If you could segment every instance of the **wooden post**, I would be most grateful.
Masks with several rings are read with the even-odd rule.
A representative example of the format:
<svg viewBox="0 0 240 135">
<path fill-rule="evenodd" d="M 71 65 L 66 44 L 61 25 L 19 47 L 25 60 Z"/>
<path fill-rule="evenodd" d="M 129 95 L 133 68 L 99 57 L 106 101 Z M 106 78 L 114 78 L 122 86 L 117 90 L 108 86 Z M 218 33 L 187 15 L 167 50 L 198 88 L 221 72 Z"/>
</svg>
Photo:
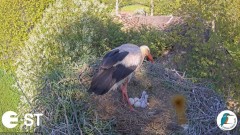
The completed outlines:
<svg viewBox="0 0 240 135">
<path fill-rule="evenodd" d="M 120 15 L 119 14 L 119 0 L 116 0 L 116 4 L 115 8 L 116 16 Z"/>
<path fill-rule="evenodd" d="M 155 1 L 151 0 L 150 5 L 151 14 L 149 15 L 153 16 L 154 14 L 154 2 Z"/>
<path fill-rule="evenodd" d="M 215 21 L 213 19 L 211 23 L 212 23 L 212 31 L 215 32 Z"/>
</svg>

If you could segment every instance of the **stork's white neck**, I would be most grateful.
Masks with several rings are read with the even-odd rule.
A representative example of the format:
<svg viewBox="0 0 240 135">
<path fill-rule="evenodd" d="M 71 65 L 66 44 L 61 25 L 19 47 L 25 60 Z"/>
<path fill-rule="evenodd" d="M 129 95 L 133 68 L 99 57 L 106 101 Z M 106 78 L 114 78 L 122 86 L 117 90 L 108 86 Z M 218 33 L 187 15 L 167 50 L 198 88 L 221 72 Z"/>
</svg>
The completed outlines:
<svg viewBox="0 0 240 135">
<path fill-rule="evenodd" d="M 149 50 L 148 46 L 142 45 L 144 46 L 140 46 L 141 54 L 142 54 L 140 63 L 137 69 L 138 70 L 142 64 L 144 59 L 148 54 L 149 52 Z"/>
<path fill-rule="evenodd" d="M 142 46 L 140 46 L 140 48 L 143 58 L 145 58 L 150 52 L 149 48 L 147 47 L 149 46 L 144 45 Z"/>
</svg>

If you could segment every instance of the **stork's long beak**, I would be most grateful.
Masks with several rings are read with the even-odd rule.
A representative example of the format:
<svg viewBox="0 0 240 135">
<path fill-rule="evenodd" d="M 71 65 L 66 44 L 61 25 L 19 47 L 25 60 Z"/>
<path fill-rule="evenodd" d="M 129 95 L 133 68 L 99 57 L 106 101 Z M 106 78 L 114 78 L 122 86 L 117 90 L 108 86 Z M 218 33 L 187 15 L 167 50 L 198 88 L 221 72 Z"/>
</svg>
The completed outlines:
<svg viewBox="0 0 240 135">
<path fill-rule="evenodd" d="M 152 55 L 149 53 L 147 56 L 148 60 L 152 62 L 150 63 L 154 63 Z"/>
</svg>

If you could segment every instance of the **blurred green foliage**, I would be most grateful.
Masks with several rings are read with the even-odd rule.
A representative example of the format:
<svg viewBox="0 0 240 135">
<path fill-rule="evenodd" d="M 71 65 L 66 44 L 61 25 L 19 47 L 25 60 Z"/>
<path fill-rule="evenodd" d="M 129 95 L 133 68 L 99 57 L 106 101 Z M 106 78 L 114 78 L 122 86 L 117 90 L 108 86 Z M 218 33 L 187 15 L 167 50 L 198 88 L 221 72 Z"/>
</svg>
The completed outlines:
<svg viewBox="0 0 240 135">
<path fill-rule="evenodd" d="M 180 8 L 181 4 L 180 5 L 181 0 L 153 0 L 154 2 L 154 15 L 164 15 L 175 14 L 176 11 L 176 14 L 179 8 Z M 144 8 L 144 10 L 148 13 L 150 13 L 150 4 L 151 0 L 146 0 L 142 1 L 136 0 L 119 0 L 119 6 L 121 9 L 121 11 L 126 11 L 125 8 L 127 8 L 131 7 L 133 9 L 131 10 L 126 10 L 133 12 L 139 9 L 143 9 L 144 6 L 149 8 Z M 115 9 L 116 0 L 102 0 L 100 1 L 108 5 L 111 9 Z M 139 6 L 140 5 L 142 6 Z"/>
<path fill-rule="evenodd" d="M 55 7 L 53 6 L 46 11 L 41 23 L 34 28 L 30 35 L 25 47 L 23 47 L 21 56 L 18 60 L 19 67 L 17 71 L 18 76 L 22 83 L 23 89 L 33 90 L 37 88 L 40 79 L 57 67 L 67 63 L 80 61 L 84 62 L 88 59 L 95 58 L 103 55 L 103 53 L 121 44 L 130 42 L 141 45 L 145 44 L 149 45 L 152 51 L 156 55 L 160 55 L 165 50 L 177 44 L 181 45 L 189 50 L 185 57 L 177 58 L 178 62 L 183 62 L 182 66 L 178 67 L 182 70 L 186 70 L 192 76 L 199 78 L 210 78 L 216 81 L 215 85 L 221 90 L 230 85 L 227 84 L 221 85 L 225 78 L 237 82 L 227 81 L 236 87 L 238 80 L 233 77 L 238 73 L 237 67 L 239 62 L 237 49 L 230 50 L 231 57 L 226 56 L 225 51 L 219 51 L 221 47 L 226 48 L 236 48 L 239 43 L 239 37 L 235 28 L 239 27 L 236 16 L 231 19 L 225 18 L 235 10 L 220 10 L 224 4 L 226 9 L 230 9 L 227 3 L 222 2 L 200 1 L 181 1 L 177 0 L 164 3 L 155 1 L 155 5 L 161 4 L 166 5 L 166 12 L 177 12 L 182 15 L 187 26 L 181 26 L 172 30 L 168 33 L 151 28 L 144 27 L 138 30 L 132 29 L 123 33 L 121 24 L 112 21 L 112 17 L 107 12 L 110 10 L 102 4 L 98 3 L 98 6 L 94 5 L 90 7 L 91 2 L 80 1 L 76 2 L 68 1 L 58 4 L 62 2 L 57 1 Z M 217 28 L 211 31 L 211 21 L 215 22 Z M 205 42 L 206 30 L 208 30 L 209 40 Z M 233 23 L 237 25 L 225 27 L 226 23 Z M 167 4 L 172 5 L 167 8 Z M 160 7 L 156 6 L 156 11 Z M 86 5 L 82 6 L 83 2 Z M 80 6 L 85 7 L 80 9 Z M 224 64 L 228 66 L 223 67 Z M 63 10 L 59 9 L 66 8 Z"/>
<path fill-rule="evenodd" d="M 179 64 L 180 71 L 186 71 L 189 76 L 199 78 L 203 78 L 210 81 L 213 85 L 215 89 L 221 93 L 226 97 L 233 97 L 236 99 L 240 100 L 240 91 L 239 93 L 240 85 L 240 77 L 239 79 L 240 71 L 240 54 L 240 15 L 238 14 L 240 10 L 240 1 L 236 0 L 218 0 L 220 1 L 196 0 L 190 1 L 182 0 L 180 8 L 178 15 L 183 17 L 185 23 L 179 27 L 174 29 L 171 36 L 177 40 L 173 40 L 173 44 L 177 44 L 186 49 L 187 50 L 187 54 L 179 55 L 176 59 Z"/>
<path fill-rule="evenodd" d="M 34 110 L 38 110 L 40 112 L 44 112 L 45 118 L 44 116 L 42 126 L 39 131 L 43 134 L 59 134 L 63 133 L 70 134 L 87 134 L 117 134 L 114 128 L 115 123 L 114 119 L 109 121 L 96 117 L 97 115 L 95 108 L 95 103 L 89 102 L 92 97 L 86 92 L 87 88 L 83 85 L 79 85 L 79 77 L 76 73 L 78 73 L 79 69 L 83 69 L 85 75 L 89 72 L 83 68 L 82 63 L 77 63 L 73 62 L 64 66 L 60 68 L 56 68 L 50 72 L 45 76 L 46 82 L 42 85 L 41 89 L 42 93 L 34 97 Z"/>
<path fill-rule="evenodd" d="M 0 105 L 0 116 L 1 116 L 7 111 L 11 111 L 18 112 L 18 104 L 20 100 L 20 94 L 16 87 L 13 85 L 15 85 L 15 81 L 13 77 L 5 71 L 1 69 L 0 70 Z M 0 126 L 0 133 L 3 132 L 14 132 L 19 131 L 19 128 L 9 129 L 4 127 L 1 121 Z"/>
<path fill-rule="evenodd" d="M 148 26 L 144 26 L 139 29 L 131 29 L 126 32 L 127 35 L 125 39 L 127 42 L 132 43 L 139 45 L 147 45 L 150 47 L 151 51 L 152 54 L 157 57 L 157 56 L 161 56 L 164 51 L 169 49 L 170 48 L 172 44 L 171 45 L 171 40 L 169 40 L 168 35 L 164 32 L 155 28 L 147 27 Z"/>
<path fill-rule="evenodd" d="M 132 5 L 128 5 L 121 8 L 121 12 L 128 12 L 132 13 L 136 12 L 136 11 L 141 9 L 147 12 L 148 14 L 149 8 L 148 6 L 147 6 L 136 4 Z"/>
<path fill-rule="evenodd" d="M 26 95 L 25 100 L 20 104 L 22 112 L 36 108 L 38 109 L 43 108 L 39 111 L 47 110 L 43 112 L 52 113 L 49 117 L 51 121 L 44 121 L 45 125 L 51 126 L 55 125 L 57 126 L 67 119 L 65 118 L 72 114 L 72 108 L 76 110 L 80 124 L 86 124 L 90 112 L 81 109 L 84 99 L 88 96 L 81 96 L 81 101 L 77 102 L 78 109 L 75 108 L 76 104 L 70 102 L 73 94 L 84 94 L 84 89 L 79 87 L 78 80 L 75 84 L 69 83 L 59 83 L 59 81 L 69 77 L 64 71 L 67 70 L 67 73 L 73 74 L 73 70 L 70 65 L 79 65 L 81 68 L 81 64 L 87 63 L 97 57 L 102 56 L 104 52 L 124 41 L 124 38 L 122 38 L 124 34 L 121 30 L 121 25 L 117 23 L 113 23 L 111 18 L 107 11 L 108 9 L 104 5 L 97 2 L 67 0 L 63 1 L 58 0 L 53 5 L 46 9 L 41 22 L 34 27 L 29 36 L 29 38 L 25 43 L 21 50 L 21 54 L 17 59 L 17 63 L 18 67 L 16 73 L 21 88 Z M 85 134 L 92 134 L 96 131 L 90 128 L 91 122 L 87 126 L 83 125 L 82 132 Z M 107 124 L 104 124 L 100 121 L 94 124 L 94 129 L 99 127 L 108 128 Z M 27 99 L 30 100 L 30 106 L 25 105 L 28 104 Z M 71 132 L 73 133 L 76 131 L 71 128 Z M 72 127 L 78 127 L 75 123 Z M 71 121 L 69 117 L 70 124 L 75 121 Z M 42 94 L 47 92 L 47 96 Z M 59 99 L 63 99 L 59 103 Z M 54 125 L 49 125 L 50 123 Z"/>
<path fill-rule="evenodd" d="M 145 6 L 149 6 L 150 2 L 150 0 L 138 1 L 140 0 L 119 0 L 119 6 L 122 7 L 126 6 L 133 5 L 137 4 Z M 114 8 L 116 3 L 116 1 L 114 0 L 100 0 L 100 2 L 104 3 L 111 7 L 112 8 Z"/>
<path fill-rule="evenodd" d="M 30 35 L 28 40 L 25 42 L 25 46 L 21 50 L 21 54 L 17 61 L 18 68 L 16 72 L 21 85 L 28 91 L 27 93 L 31 95 L 30 93 L 38 88 L 38 84 L 44 77 L 47 73 L 64 64 L 81 61 L 83 63 L 90 59 L 102 56 L 107 51 L 111 50 L 111 49 L 124 43 L 132 42 L 140 45 L 145 44 L 150 45 L 151 48 L 156 48 L 152 51 L 157 54 L 163 50 L 165 44 L 159 41 L 161 36 L 163 35 L 163 32 L 154 29 L 144 28 L 137 30 L 132 30 L 125 32 L 121 30 L 122 26 L 121 24 L 111 21 L 114 19 L 108 14 L 106 5 L 95 2 L 95 3 L 84 1 L 74 2 L 70 0 L 62 2 L 58 1 L 54 5 L 47 9 L 43 16 L 42 22 L 35 26 Z"/>
<path fill-rule="evenodd" d="M 63 115 L 62 107 L 66 107 L 67 112 L 72 109 L 67 103 L 70 99 L 69 95 L 65 95 L 72 91 L 74 95 L 76 93 L 86 94 L 86 89 L 76 85 L 77 84 L 65 84 L 69 87 L 60 86 L 58 82 L 68 78 L 66 74 L 68 73 L 73 74 L 74 69 L 80 69 L 82 65 L 93 61 L 99 57 L 103 56 L 105 53 L 115 47 L 128 42 L 134 43 L 139 45 L 146 44 L 153 48 L 153 53 L 158 54 L 167 45 L 159 41 L 161 36 L 164 35 L 162 31 L 149 28 L 144 28 L 137 30 L 122 31 L 122 25 L 116 21 L 113 21 L 113 17 L 110 15 L 109 10 L 105 5 L 98 2 L 84 1 L 67 0 L 65 1 L 57 0 L 54 4 L 49 6 L 44 13 L 41 22 L 35 25 L 35 26 L 28 36 L 29 38 L 21 49 L 21 55 L 16 59 L 18 67 L 16 73 L 20 87 L 24 91 L 26 100 L 20 104 L 22 112 L 39 106 L 46 107 L 45 109 L 49 109 L 56 100 L 56 96 L 61 96 L 64 100 L 64 105 L 60 104 L 57 108 L 53 108 L 52 123 L 59 124 L 64 120 L 59 117 Z M 92 129 L 87 129 L 86 133 L 93 133 Z M 101 124 L 98 126 L 102 127 L 100 120 L 99 122 L 94 125 L 98 127 L 96 124 Z M 40 94 L 48 92 L 48 96 Z M 28 100 L 29 98 L 30 105 L 26 106 Z M 57 92 L 60 95 L 56 95 Z"/>
<path fill-rule="evenodd" d="M 179 10 L 181 5 L 182 0 L 154 0 L 154 15 L 171 15 L 169 14 L 176 15 L 174 14 L 178 13 Z"/>
<path fill-rule="evenodd" d="M 28 37 L 28 33 L 31 31 L 34 26 L 34 24 L 38 22 L 42 17 L 42 14 L 44 10 L 49 4 L 50 3 L 54 1 L 54 0 L 21 0 L 1 0 L 0 3 L 0 58 L 1 64 L 0 62 L 0 67 L 8 69 L 14 71 L 16 67 L 14 66 L 15 58 L 19 55 L 19 51 L 20 51 L 19 47 L 24 46 L 24 41 L 26 41 Z"/>
<path fill-rule="evenodd" d="M 94 58 L 95 57 L 102 53 L 103 49 L 106 48 L 105 44 L 112 45 L 112 37 L 115 33 L 109 29 L 104 28 L 112 28 L 109 16 L 108 16 L 106 11 L 107 9 L 104 5 L 97 2 L 77 1 L 70 0 L 64 1 L 57 0 L 53 5 L 46 9 L 46 11 L 43 15 L 42 21 L 36 25 L 30 34 L 29 39 L 25 42 L 25 46 L 21 50 L 21 54 L 19 58 L 17 58 L 17 63 L 18 67 L 16 71 L 17 77 L 22 88 L 25 91 L 27 98 L 31 99 L 37 92 L 42 83 L 44 83 L 45 78 L 49 72 L 66 64 L 76 61 L 80 61 L 84 62 L 88 59 Z M 116 29 L 120 29 L 119 25 L 116 23 Z"/>
<path fill-rule="evenodd" d="M 2 116 L 3 113 L 10 110 L 13 111 L 18 112 L 18 104 L 20 100 L 20 93 L 16 87 L 16 82 L 14 78 L 14 72 L 17 66 L 13 64 L 20 52 L 20 46 L 24 46 L 24 42 L 28 39 L 28 34 L 37 22 L 41 19 L 43 11 L 47 7 L 49 3 L 53 2 L 55 0 L 38 0 L 40 1 L 32 0 L 25 1 L 17 0 L 1 0 L 0 3 L 0 62 L 0 100 L 1 110 L 0 115 Z M 19 131 L 19 127 L 12 129 L 8 129 L 1 125 L 0 128 L 0 132 L 14 132 Z"/>
<path fill-rule="evenodd" d="M 172 0 L 168 1 L 164 0 L 154 0 L 155 9 L 154 11 L 156 15 L 163 14 L 172 14 L 181 16 L 184 21 L 183 25 L 175 26 L 165 31 L 161 31 L 153 28 L 145 27 L 138 29 L 122 30 L 122 25 L 113 19 L 109 12 L 115 7 L 115 1 L 101 0 L 111 6 L 108 7 L 96 1 L 72 0 L 58 0 L 43 12 L 44 10 L 53 0 L 30 1 L 10 0 L 0 1 L 0 44 L 1 48 L 0 53 L 1 62 L 0 67 L 9 68 L 16 72 L 20 88 L 26 95 L 25 99 L 20 105 L 22 110 L 39 107 L 43 107 L 50 112 L 54 112 L 49 122 L 59 124 L 63 121 L 65 116 L 76 117 L 67 112 L 75 111 L 72 102 L 72 96 L 76 94 L 84 95 L 86 88 L 79 87 L 75 81 L 78 79 L 73 75 L 76 69 L 80 69 L 82 65 L 93 61 L 115 47 L 125 43 L 132 43 L 140 45 L 146 44 L 151 48 L 151 52 L 156 56 L 161 55 L 165 50 L 173 47 L 187 52 L 175 56 L 173 63 L 177 65 L 178 70 L 185 71 L 188 77 L 202 78 L 206 81 L 210 81 L 214 88 L 225 95 L 234 96 L 239 99 L 240 65 L 240 4 L 238 0 L 222 0 L 216 1 L 210 0 Z M 101 121 L 89 125 L 111 132 L 111 126 Z M 92 112 L 88 110 L 77 110 L 81 122 L 83 123 Z M 150 1 L 139 2 L 135 0 L 130 1 L 121 1 L 120 5 L 124 6 L 133 4 L 150 5 Z M 97 134 L 96 130 L 91 127 L 80 124 L 83 128 L 83 133 Z M 87 99 L 82 96 L 77 104 L 78 108 L 84 108 L 83 104 Z M 66 83 L 61 83 L 70 78 L 74 80 Z M 5 85 L 10 86 L 11 82 Z M 30 101 L 31 105 L 26 106 Z M 11 77 L 7 80 L 11 81 Z"/>
</svg>

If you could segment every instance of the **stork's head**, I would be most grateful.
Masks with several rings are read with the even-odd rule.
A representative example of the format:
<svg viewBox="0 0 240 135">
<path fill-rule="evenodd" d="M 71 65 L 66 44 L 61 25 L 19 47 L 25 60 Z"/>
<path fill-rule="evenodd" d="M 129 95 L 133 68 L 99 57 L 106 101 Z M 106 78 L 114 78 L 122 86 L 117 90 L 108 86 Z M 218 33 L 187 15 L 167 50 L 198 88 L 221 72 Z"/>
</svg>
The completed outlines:
<svg viewBox="0 0 240 135">
<path fill-rule="evenodd" d="M 148 46 L 144 45 L 140 46 L 140 49 L 144 57 L 147 57 L 149 61 L 151 61 L 153 64 L 153 58 L 151 54 L 150 55 L 150 50 Z"/>
</svg>

